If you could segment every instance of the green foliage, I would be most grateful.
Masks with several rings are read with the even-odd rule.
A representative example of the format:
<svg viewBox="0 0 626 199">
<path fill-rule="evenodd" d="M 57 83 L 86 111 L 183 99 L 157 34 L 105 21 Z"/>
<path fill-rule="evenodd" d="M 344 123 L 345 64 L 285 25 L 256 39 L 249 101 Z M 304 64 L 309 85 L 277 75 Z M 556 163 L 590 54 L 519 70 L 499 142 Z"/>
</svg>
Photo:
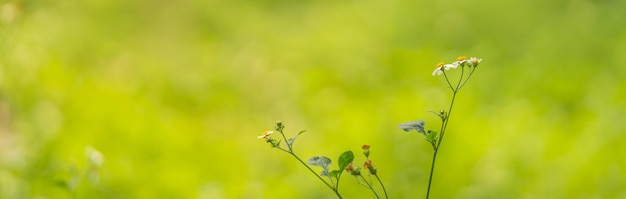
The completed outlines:
<svg viewBox="0 0 626 199">
<path fill-rule="evenodd" d="M 309 160 L 307 162 L 312 165 L 321 167 L 327 170 L 332 161 L 330 158 L 323 156 L 316 156 L 309 158 Z"/>
<path fill-rule="evenodd" d="M 352 151 L 344 151 L 338 158 L 338 165 L 339 169 L 331 172 L 331 176 L 335 177 L 339 184 L 339 182 L 341 175 L 343 172 L 354 159 L 354 155 Z"/>
<path fill-rule="evenodd" d="M 436 143 L 438 132 L 436 131 L 428 130 L 426 134 L 426 140 L 431 143 Z"/>
<path fill-rule="evenodd" d="M 337 179 L 339 178 L 341 173 L 342 173 L 343 170 L 334 170 L 330 172 L 329 175 L 334 178 Z"/>
<path fill-rule="evenodd" d="M 344 152 L 339 156 L 338 161 L 339 170 L 341 171 L 345 169 L 354 159 L 354 155 L 352 151 L 348 151 Z"/>
<path fill-rule="evenodd" d="M 286 142 L 287 145 L 292 146 L 295 141 L 296 138 L 303 133 L 307 131 L 305 130 L 303 130 L 301 131 L 291 138 Z"/>
</svg>

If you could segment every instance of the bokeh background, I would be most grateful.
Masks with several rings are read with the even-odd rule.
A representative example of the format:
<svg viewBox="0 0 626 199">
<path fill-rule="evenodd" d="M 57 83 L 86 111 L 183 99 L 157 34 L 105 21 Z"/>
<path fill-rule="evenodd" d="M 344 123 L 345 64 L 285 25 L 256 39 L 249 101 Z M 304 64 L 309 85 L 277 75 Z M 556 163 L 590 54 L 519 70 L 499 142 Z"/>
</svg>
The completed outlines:
<svg viewBox="0 0 626 199">
<path fill-rule="evenodd" d="M 357 153 L 356 164 L 361 165 L 360 145 L 371 144 L 371 157 L 392 198 L 421 198 L 425 193 L 432 150 L 419 134 L 400 131 L 397 124 L 423 118 L 431 129 L 439 127 L 438 118 L 427 111 L 447 108 L 451 95 L 443 78 L 430 75 L 438 61 L 453 62 L 458 55 L 477 56 L 484 60 L 458 98 L 437 163 L 432 198 L 626 198 L 626 141 L 624 122 L 626 115 L 626 13 L 626 0 L 536 0 L 514 1 L 488 0 L 469 1 L 451 0 L 358 0 L 154 1 L 88 0 L 84 1 L 0 0 L 0 198 L 334 198 L 334 194 L 293 158 L 255 137 L 272 128 L 277 120 L 283 121 L 290 136 L 306 128 L 295 144 L 295 152 L 304 158 L 322 154 L 335 159 L 346 149 Z M 340 187 L 345 198 L 374 198 L 350 177 L 342 179 Z M 95 169 L 87 157 L 92 148 L 100 152 L 105 162 Z"/>
</svg>

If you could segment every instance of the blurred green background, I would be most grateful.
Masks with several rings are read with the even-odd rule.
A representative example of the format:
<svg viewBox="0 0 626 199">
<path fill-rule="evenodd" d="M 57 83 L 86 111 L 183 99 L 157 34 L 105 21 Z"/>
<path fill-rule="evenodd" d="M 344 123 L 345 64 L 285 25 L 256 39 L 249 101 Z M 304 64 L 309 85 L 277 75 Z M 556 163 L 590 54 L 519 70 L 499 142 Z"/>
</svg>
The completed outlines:
<svg viewBox="0 0 626 199">
<path fill-rule="evenodd" d="M 421 198 L 425 193 L 432 149 L 419 133 L 402 133 L 397 124 L 423 118 L 431 129 L 439 127 L 438 119 L 427 111 L 446 108 L 451 96 L 442 77 L 430 76 L 438 61 L 452 62 L 459 55 L 483 57 L 482 64 L 459 96 L 439 156 L 431 197 L 436 198 L 626 198 L 626 141 L 624 122 L 626 115 L 626 13 L 626 1 L 611 0 L 499 1 L 346 0 L 292 1 L 283 0 L 229 1 L 130 1 L 88 0 L 82 1 L 0 0 L 0 198 L 334 198 L 334 194 L 288 154 L 278 151 L 256 137 L 282 119 L 289 134 L 308 129 L 296 142 L 295 152 L 305 158 L 321 154 L 335 159 L 346 149 L 360 154 L 360 145 L 371 144 L 372 159 L 392 198 Z M 340 185 L 344 198 L 371 198 L 371 194 L 348 177 Z M 98 178 L 93 180 L 84 150 L 90 146 L 101 152 L 105 161 L 97 171 Z M 364 157 L 357 155 L 358 166 Z"/>
</svg>

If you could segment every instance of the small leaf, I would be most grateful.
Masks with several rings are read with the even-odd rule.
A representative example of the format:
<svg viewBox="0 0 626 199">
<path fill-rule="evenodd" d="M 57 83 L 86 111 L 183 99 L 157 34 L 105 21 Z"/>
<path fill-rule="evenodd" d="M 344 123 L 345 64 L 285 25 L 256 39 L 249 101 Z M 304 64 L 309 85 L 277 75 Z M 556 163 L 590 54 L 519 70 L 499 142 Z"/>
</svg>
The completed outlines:
<svg viewBox="0 0 626 199">
<path fill-rule="evenodd" d="M 326 176 L 330 177 L 331 175 L 328 170 L 323 170 L 320 174 L 320 176 Z"/>
<path fill-rule="evenodd" d="M 308 164 L 321 167 L 324 168 L 325 172 L 329 170 L 329 166 L 331 163 L 332 162 L 330 158 L 323 156 L 316 156 L 309 158 L 307 161 Z"/>
<path fill-rule="evenodd" d="M 296 138 L 301 134 L 307 131 L 305 130 L 303 130 L 298 133 L 298 134 L 291 138 L 286 142 L 286 145 L 290 146 L 294 144 L 292 143 L 294 143 Z"/>
<path fill-rule="evenodd" d="M 408 132 L 412 130 L 415 130 L 422 133 L 426 133 L 424 131 L 425 122 L 422 120 L 418 120 L 416 121 L 403 123 L 399 125 L 399 128 L 405 131 L 406 132 Z"/>
<path fill-rule="evenodd" d="M 354 155 L 352 151 L 345 151 L 347 152 L 342 153 L 339 158 L 338 160 L 339 170 L 342 171 L 354 160 Z"/>
<path fill-rule="evenodd" d="M 279 147 L 282 140 L 274 141 L 276 140 L 270 140 L 270 142 L 272 145 L 272 147 Z"/>
<path fill-rule="evenodd" d="M 334 170 L 330 172 L 330 176 L 336 178 L 337 178 L 339 174 L 340 174 L 342 170 Z"/>
<path fill-rule="evenodd" d="M 428 130 L 427 134 L 426 135 L 426 140 L 432 143 L 434 143 L 436 141 L 438 133 L 437 131 Z"/>
</svg>

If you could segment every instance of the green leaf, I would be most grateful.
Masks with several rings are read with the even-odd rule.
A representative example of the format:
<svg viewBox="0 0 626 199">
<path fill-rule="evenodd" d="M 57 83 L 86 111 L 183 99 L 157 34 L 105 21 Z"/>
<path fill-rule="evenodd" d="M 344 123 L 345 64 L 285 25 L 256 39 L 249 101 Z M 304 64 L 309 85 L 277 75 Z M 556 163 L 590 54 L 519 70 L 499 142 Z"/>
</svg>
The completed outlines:
<svg viewBox="0 0 626 199">
<path fill-rule="evenodd" d="M 405 131 L 406 132 L 408 132 L 412 130 L 415 130 L 423 134 L 425 133 L 424 130 L 425 124 L 424 120 L 418 120 L 416 121 L 403 123 L 399 125 L 399 128 Z"/>
<path fill-rule="evenodd" d="M 331 163 L 332 162 L 330 158 L 323 156 L 316 156 L 309 158 L 307 161 L 308 164 L 321 167 L 326 171 L 330 170 L 329 169 L 329 166 Z"/>
<path fill-rule="evenodd" d="M 426 140 L 432 143 L 434 143 L 435 142 L 437 138 L 438 132 L 430 130 L 429 129 L 426 135 Z"/>
<path fill-rule="evenodd" d="M 343 153 L 339 156 L 338 162 L 340 172 L 344 170 L 354 159 L 354 155 L 352 151 L 347 151 Z"/>
<path fill-rule="evenodd" d="M 288 140 L 287 139 L 286 145 L 291 146 L 292 146 L 295 141 L 296 138 L 301 134 L 307 131 L 305 130 L 300 131 L 297 135 L 296 135 Z"/>
<path fill-rule="evenodd" d="M 342 170 L 334 170 L 330 172 L 330 176 L 336 178 L 337 178 L 339 174 L 340 174 Z"/>
<path fill-rule="evenodd" d="M 279 147 L 282 140 L 278 140 L 277 142 L 271 142 L 273 148 L 274 147 Z"/>
<path fill-rule="evenodd" d="M 329 170 L 323 170 L 320 174 L 320 176 L 329 176 L 330 178 L 330 175 L 328 171 Z"/>
</svg>

